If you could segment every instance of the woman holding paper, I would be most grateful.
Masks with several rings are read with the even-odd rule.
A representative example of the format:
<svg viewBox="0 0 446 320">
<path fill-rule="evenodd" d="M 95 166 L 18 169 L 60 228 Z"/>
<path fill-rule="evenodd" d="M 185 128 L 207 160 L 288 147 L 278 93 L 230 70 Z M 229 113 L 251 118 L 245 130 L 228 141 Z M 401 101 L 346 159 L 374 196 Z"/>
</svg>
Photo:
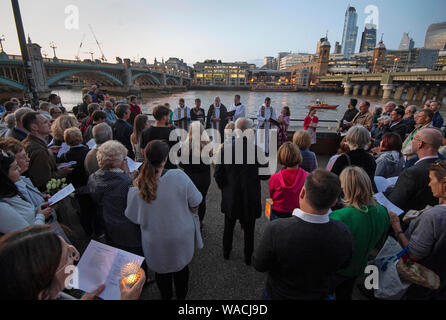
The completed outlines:
<svg viewBox="0 0 446 320">
<path fill-rule="evenodd" d="M 381 205 L 377 204 L 373 196 L 372 185 L 369 177 L 365 171 L 359 167 L 348 167 L 342 171 L 340 177 L 341 185 L 344 195 L 343 203 L 347 206 L 330 214 L 331 219 L 343 222 L 349 229 L 352 233 L 354 240 L 354 249 L 352 259 L 349 265 L 335 274 L 331 282 L 331 291 L 336 293 L 336 300 L 352 300 L 352 293 L 356 278 L 364 273 L 371 250 L 386 239 L 390 224 L 386 209 Z"/>
<path fill-rule="evenodd" d="M 45 224 L 45 220 L 50 218 L 52 214 L 52 208 L 50 207 L 48 202 L 46 202 L 37 207 L 32 203 L 27 201 L 25 197 L 20 193 L 15 183 L 21 180 L 20 169 L 13 155 L 9 155 L 1 151 L 0 156 L 0 172 L 2 184 L 0 182 L 0 233 L 4 234 L 22 229 L 34 225 L 41 225 Z"/>
<path fill-rule="evenodd" d="M 165 142 L 154 140 L 148 144 L 145 150 L 146 161 L 143 166 L 138 177 L 135 181 L 135 187 L 129 189 L 125 214 L 133 223 L 140 225 L 142 236 L 142 244 L 146 261 L 150 270 L 156 271 L 155 278 L 163 300 L 171 300 L 173 295 L 172 286 L 174 281 L 177 300 L 185 300 L 188 290 L 189 272 L 188 265 L 193 257 L 196 246 L 201 248 L 202 242 L 198 215 L 195 214 L 203 198 L 191 179 L 182 171 L 177 169 L 165 171 L 164 169 L 169 155 L 169 147 Z"/>
<path fill-rule="evenodd" d="M 430 181 L 429 186 L 434 197 L 439 199 L 439 205 L 425 211 L 420 215 L 411 221 L 406 231 L 404 232 L 398 215 L 389 211 L 391 225 L 395 233 L 397 239 L 403 247 L 408 247 L 409 257 L 411 261 L 415 261 L 426 267 L 434 272 L 439 276 L 441 281 L 440 288 L 435 291 L 412 284 L 409 288 L 406 294 L 407 299 L 432 299 L 444 297 L 444 291 L 446 287 L 446 261 L 445 257 L 446 243 L 446 160 L 434 162 L 430 168 L 429 175 Z"/>
<path fill-rule="evenodd" d="M 79 260 L 80 256 L 76 248 L 67 243 L 47 226 L 33 226 L 22 230 L 10 233 L 1 238 L 0 243 L 0 285 L 0 300 L 77 300 L 62 292 L 70 280 L 69 278 L 73 273 L 72 269 L 74 262 Z M 146 280 L 144 270 L 138 282 L 130 289 L 120 285 L 120 300 L 138 300 Z M 84 294 L 80 300 L 95 300 L 106 287 L 102 285 L 93 292 Z"/>
</svg>

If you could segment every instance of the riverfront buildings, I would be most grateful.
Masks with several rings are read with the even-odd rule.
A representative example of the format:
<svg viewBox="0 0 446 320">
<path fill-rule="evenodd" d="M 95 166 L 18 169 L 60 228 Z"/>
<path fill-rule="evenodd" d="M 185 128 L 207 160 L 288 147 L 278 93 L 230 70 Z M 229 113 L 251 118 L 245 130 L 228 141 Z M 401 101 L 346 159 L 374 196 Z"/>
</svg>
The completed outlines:
<svg viewBox="0 0 446 320">
<path fill-rule="evenodd" d="M 357 21 L 358 19 L 358 15 L 355 8 L 350 6 L 347 10 L 345 14 L 344 28 L 342 42 L 342 52 L 345 58 L 350 58 L 354 54 L 356 46 L 358 31 Z"/>
<path fill-rule="evenodd" d="M 256 68 L 255 64 L 249 64 L 246 62 L 235 62 L 225 63 L 220 60 L 205 60 L 207 61 L 194 63 L 194 84 L 198 86 L 243 86 L 247 85 L 247 70 Z"/>
</svg>

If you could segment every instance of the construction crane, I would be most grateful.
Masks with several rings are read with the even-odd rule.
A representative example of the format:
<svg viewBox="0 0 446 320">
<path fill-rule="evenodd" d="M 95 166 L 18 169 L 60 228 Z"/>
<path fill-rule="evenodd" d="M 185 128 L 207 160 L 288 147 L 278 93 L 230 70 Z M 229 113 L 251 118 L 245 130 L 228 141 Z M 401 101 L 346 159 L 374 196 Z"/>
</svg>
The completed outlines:
<svg viewBox="0 0 446 320">
<path fill-rule="evenodd" d="M 78 49 L 77 53 L 75 57 L 75 60 L 80 61 L 80 51 L 83 45 L 84 40 L 85 40 L 86 35 L 84 32 L 83 38 Z"/>
<path fill-rule="evenodd" d="M 98 41 L 96 36 L 90 23 L 89 26 L 89 27 L 92 33 L 98 47 L 102 55 L 101 59 L 103 62 L 107 62 L 107 60 L 104 54 L 99 42 Z"/>
</svg>

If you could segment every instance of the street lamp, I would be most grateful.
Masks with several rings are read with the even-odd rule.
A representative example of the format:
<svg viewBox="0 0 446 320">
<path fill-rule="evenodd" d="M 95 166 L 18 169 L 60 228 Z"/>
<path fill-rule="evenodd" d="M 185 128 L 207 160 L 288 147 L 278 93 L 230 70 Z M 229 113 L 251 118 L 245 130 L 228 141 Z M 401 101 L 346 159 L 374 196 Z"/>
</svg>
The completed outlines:
<svg viewBox="0 0 446 320">
<path fill-rule="evenodd" d="M 374 64 L 373 73 L 375 73 L 376 63 L 378 59 L 376 57 L 374 60 Z"/>
<path fill-rule="evenodd" d="M 56 55 L 56 51 L 57 45 L 53 42 L 50 43 L 50 48 L 52 48 L 54 53 L 54 57 L 55 59 L 57 58 Z"/>
<path fill-rule="evenodd" d="M 395 58 L 394 61 L 394 72 L 397 72 L 397 69 L 398 63 L 400 59 L 399 58 Z"/>
<path fill-rule="evenodd" d="M 5 37 L 3 34 L 0 38 L 0 53 L 4 53 L 3 44 L 1 43 L 5 41 Z"/>
<path fill-rule="evenodd" d="M 48 57 L 48 53 L 44 50 L 43 49 L 42 54 L 46 59 Z"/>
</svg>

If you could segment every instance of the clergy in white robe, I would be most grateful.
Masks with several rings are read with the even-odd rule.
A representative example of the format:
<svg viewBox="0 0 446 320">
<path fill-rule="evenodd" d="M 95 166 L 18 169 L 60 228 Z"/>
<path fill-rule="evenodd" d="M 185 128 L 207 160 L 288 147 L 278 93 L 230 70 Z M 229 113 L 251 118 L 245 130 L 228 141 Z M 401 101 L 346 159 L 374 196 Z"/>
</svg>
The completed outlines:
<svg viewBox="0 0 446 320">
<path fill-rule="evenodd" d="M 206 125 L 206 129 L 214 129 L 221 134 L 219 138 L 218 143 L 222 143 L 224 138 L 224 132 L 227 122 L 227 110 L 225 106 L 221 102 L 220 98 L 216 97 L 214 100 L 214 104 L 211 105 L 208 112 Z M 211 132 L 210 136 L 214 142 L 215 141 L 214 132 Z"/>
<path fill-rule="evenodd" d="M 270 123 L 270 119 L 277 120 L 276 114 L 274 108 L 271 107 L 271 99 L 266 97 L 264 105 L 260 106 L 257 114 L 257 118 L 258 122 L 257 127 L 256 144 L 260 147 L 265 150 L 266 153 L 269 153 L 269 135 L 270 129 L 275 128 L 274 124 Z"/>
<path fill-rule="evenodd" d="M 172 119 L 173 122 L 177 128 L 182 129 L 188 131 L 191 121 L 190 108 L 185 105 L 184 100 L 185 99 L 180 99 L 179 106 L 173 110 L 173 114 Z"/>
<path fill-rule="evenodd" d="M 229 111 L 229 113 L 235 112 L 234 113 L 233 117 L 232 115 L 230 121 L 236 122 L 239 118 L 245 118 L 246 116 L 246 109 L 244 105 L 240 102 L 240 96 L 238 95 L 236 95 L 234 99 L 234 103 L 231 107 Z"/>
</svg>

